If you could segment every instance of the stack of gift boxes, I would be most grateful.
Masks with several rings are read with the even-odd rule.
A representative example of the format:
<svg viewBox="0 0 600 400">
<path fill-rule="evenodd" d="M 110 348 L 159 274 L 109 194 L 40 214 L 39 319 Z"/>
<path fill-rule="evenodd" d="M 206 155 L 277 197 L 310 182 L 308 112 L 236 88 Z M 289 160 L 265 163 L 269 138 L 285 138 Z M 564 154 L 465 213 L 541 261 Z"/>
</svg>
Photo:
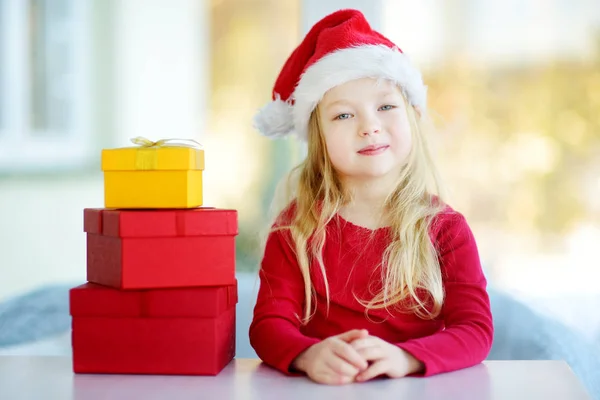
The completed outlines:
<svg viewBox="0 0 600 400">
<path fill-rule="evenodd" d="M 233 359 L 235 352 L 235 312 L 237 301 L 237 282 L 235 278 L 235 238 L 238 231 L 236 210 L 203 207 L 202 178 L 204 167 L 204 151 L 193 143 L 153 142 L 138 137 L 134 141 L 137 146 L 102 150 L 105 208 L 84 210 L 84 230 L 87 236 L 87 283 L 70 290 L 70 311 L 72 318 L 72 332 L 73 368 L 76 373 L 216 375 Z"/>
</svg>

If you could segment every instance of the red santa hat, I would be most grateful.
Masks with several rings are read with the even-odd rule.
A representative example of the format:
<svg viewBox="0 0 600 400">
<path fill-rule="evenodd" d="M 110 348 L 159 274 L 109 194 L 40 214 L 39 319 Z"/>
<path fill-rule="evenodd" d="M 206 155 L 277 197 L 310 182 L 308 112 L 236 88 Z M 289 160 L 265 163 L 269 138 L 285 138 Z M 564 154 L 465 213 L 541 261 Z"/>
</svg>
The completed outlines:
<svg viewBox="0 0 600 400">
<path fill-rule="evenodd" d="M 254 119 L 254 125 L 261 134 L 270 137 L 281 137 L 294 133 L 302 140 L 307 140 L 307 128 L 310 115 L 326 92 L 336 86 L 352 80 L 367 77 L 388 79 L 399 85 L 410 104 L 418 107 L 424 113 L 426 104 L 426 87 L 423 83 L 420 72 L 411 64 L 407 56 L 393 43 L 381 34 L 373 30 L 360 11 L 349 9 L 337 11 L 325 17 L 314 25 L 300 44 L 292 53 L 284 65 L 275 83 L 272 94 L 272 101 L 259 110 Z"/>
</svg>

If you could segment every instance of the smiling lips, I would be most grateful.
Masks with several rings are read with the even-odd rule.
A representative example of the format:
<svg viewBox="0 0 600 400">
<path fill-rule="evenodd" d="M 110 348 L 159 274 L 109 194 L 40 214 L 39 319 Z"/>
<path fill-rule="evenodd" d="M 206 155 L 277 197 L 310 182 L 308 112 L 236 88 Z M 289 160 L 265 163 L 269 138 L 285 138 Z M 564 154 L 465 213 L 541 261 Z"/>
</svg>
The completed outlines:
<svg viewBox="0 0 600 400">
<path fill-rule="evenodd" d="M 382 153 L 388 149 L 390 145 L 382 144 L 376 144 L 374 145 L 370 145 L 365 147 L 358 151 L 359 154 L 369 156 L 378 155 Z"/>
</svg>

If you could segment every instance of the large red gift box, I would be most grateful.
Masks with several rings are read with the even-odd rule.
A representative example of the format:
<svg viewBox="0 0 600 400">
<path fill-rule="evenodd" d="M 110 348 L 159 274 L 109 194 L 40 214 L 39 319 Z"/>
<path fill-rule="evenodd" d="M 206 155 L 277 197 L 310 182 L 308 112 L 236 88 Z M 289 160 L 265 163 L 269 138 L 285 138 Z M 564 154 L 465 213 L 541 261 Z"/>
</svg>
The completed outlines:
<svg viewBox="0 0 600 400">
<path fill-rule="evenodd" d="M 70 311 L 72 322 L 73 369 L 76 373 L 216 375 L 233 359 L 235 352 L 235 307 L 237 303 L 237 281 L 235 285 L 216 287 L 188 288 L 124 291 L 89 283 L 70 289 Z"/>
<path fill-rule="evenodd" d="M 211 208 L 157 210 L 111 209 L 95 209 L 89 208 L 84 210 L 84 229 L 87 234 L 87 281 L 121 289 L 145 289 L 202 286 L 232 285 L 235 280 L 235 237 L 238 233 L 237 211 Z"/>
</svg>

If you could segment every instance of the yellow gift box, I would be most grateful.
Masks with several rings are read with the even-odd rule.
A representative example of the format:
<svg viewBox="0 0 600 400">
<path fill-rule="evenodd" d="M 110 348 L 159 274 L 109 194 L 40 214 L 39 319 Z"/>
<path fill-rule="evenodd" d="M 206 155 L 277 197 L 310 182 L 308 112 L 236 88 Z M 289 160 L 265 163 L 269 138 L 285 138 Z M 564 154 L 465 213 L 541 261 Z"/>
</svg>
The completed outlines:
<svg viewBox="0 0 600 400">
<path fill-rule="evenodd" d="M 198 143 L 190 139 L 164 139 L 154 142 L 142 137 L 138 137 L 130 140 L 138 147 L 127 147 L 102 150 L 102 169 L 104 173 L 104 195 L 106 208 L 191 208 L 203 206 L 202 175 L 204 168 L 204 152 Z"/>
</svg>

